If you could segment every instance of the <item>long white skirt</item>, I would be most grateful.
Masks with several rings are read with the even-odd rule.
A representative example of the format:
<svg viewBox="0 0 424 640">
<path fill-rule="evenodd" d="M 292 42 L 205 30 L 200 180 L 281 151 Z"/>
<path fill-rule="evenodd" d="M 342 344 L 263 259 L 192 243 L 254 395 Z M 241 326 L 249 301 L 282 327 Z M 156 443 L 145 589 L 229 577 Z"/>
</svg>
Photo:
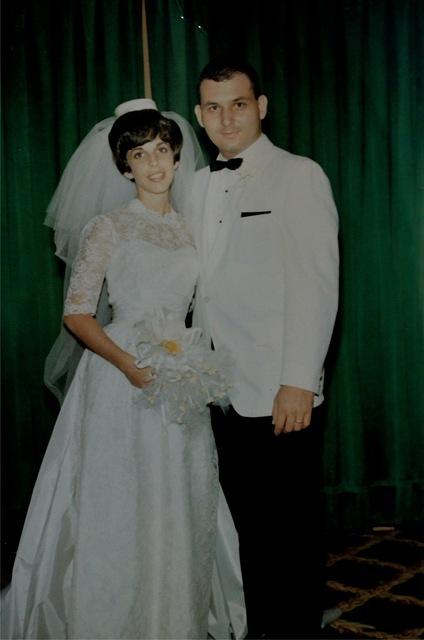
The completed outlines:
<svg viewBox="0 0 424 640">
<path fill-rule="evenodd" d="M 231 629 L 238 639 L 245 634 L 245 616 L 236 535 L 229 511 L 219 487 L 216 452 L 207 412 L 200 415 L 195 427 L 167 423 L 163 413 L 140 408 L 132 399 L 132 387 L 121 373 L 101 358 L 87 351 L 83 356 L 58 418 L 37 479 L 18 550 L 11 584 L 3 598 L 2 638 L 145 639 L 170 638 L 174 639 L 206 638 L 208 632 L 217 638 L 229 638 Z"/>
</svg>

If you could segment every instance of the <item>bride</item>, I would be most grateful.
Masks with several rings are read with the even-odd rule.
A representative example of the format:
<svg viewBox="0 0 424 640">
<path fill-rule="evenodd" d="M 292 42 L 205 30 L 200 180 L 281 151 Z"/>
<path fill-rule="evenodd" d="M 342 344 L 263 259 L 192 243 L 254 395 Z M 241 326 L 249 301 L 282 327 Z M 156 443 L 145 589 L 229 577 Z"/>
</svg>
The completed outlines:
<svg viewBox="0 0 424 640">
<path fill-rule="evenodd" d="M 11 584 L 3 599 L 2 638 L 145 638 L 206 638 L 208 633 L 244 637 L 244 617 L 239 569 L 235 551 L 236 539 L 230 517 L 219 490 L 216 453 L 206 405 L 211 401 L 222 402 L 228 385 L 225 357 L 203 345 L 198 329 L 186 329 L 184 323 L 199 269 L 195 249 L 182 217 L 171 206 L 170 191 L 180 160 L 183 137 L 176 120 L 158 112 L 153 102 L 141 100 L 123 104 L 107 133 L 116 168 L 135 187 L 136 195 L 127 205 L 91 218 L 84 228 L 72 270 L 64 310 L 64 324 L 86 347 L 67 392 L 35 485 L 15 562 Z M 103 327 L 96 317 L 104 283 L 112 313 L 112 320 Z"/>
</svg>

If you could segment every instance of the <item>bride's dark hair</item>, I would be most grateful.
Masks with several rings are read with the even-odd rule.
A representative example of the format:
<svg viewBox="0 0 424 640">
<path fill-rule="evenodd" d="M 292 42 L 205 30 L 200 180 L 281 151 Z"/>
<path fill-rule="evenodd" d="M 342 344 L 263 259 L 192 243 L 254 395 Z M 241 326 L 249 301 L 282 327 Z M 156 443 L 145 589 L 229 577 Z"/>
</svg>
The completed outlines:
<svg viewBox="0 0 424 640">
<path fill-rule="evenodd" d="M 111 150 L 118 169 L 122 174 L 130 170 L 126 159 L 128 151 L 153 140 L 158 137 L 164 142 L 169 144 L 173 152 L 175 160 L 179 160 L 183 141 L 183 137 L 180 129 L 176 122 L 162 115 L 159 111 L 152 109 L 145 109 L 126 113 L 119 117 L 114 123 L 108 137 Z"/>
</svg>

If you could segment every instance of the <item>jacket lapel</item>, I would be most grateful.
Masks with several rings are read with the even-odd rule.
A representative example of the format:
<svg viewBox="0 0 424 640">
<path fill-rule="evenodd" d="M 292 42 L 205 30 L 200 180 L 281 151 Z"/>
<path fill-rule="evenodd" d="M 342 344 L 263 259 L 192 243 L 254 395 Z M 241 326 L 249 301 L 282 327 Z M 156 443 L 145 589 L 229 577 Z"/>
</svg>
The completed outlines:
<svg viewBox="0 0 424 640">
<path fill-rule="evenodd" d="M 256 201 L 260 197 L 261 187 L 261 175 L 272 161 L 274 156 L 277 152 L 277 148 L 264 135 L 261 141 L 261 149 L 252 157 L 247 159 L 238 171 L 239 178 L 234 188 L 233 196 L 228 204 L 228 208 L 223 216 L 221 225 L 209 254 L 202 256 L 203 271 L 205 279 L 211 277 L 219 264 L 230 240 L 231 234 L 243 209 L 244 203 L 249 203 L 253 193 Z M 207 188 L 204 192 L 204 197 L 207 197 Z M 203 208 L 203 216 L 205 213 L 205 205 Z"/>
<path fill-rule="evenodd" d="M 202 254 L 202 240 L 205 212 L 205 205 L 210 176 L 210 171 L 208 166 L 196 173 L 196 181 L 193 189 L 190 215 L 191 223 L 191 230 L 197 250 L 203 263 L 206 257 Z"/>
</svg>

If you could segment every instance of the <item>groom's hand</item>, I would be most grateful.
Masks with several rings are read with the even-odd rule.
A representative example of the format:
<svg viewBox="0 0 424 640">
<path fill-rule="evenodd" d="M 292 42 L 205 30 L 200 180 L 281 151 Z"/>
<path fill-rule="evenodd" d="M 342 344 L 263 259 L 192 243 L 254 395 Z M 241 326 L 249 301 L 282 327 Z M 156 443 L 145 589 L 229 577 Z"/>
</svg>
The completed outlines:
<svg viewBox="0 0 424 640">
<path fill-rule="evenodd" d="M 314 393 L 311 391 L 295 387 L 283 385 L 279 390 L 274 399 L 272 414 L 275 435 L 302 430 L 310 425 L 313 406 Z"/>
</svg>

